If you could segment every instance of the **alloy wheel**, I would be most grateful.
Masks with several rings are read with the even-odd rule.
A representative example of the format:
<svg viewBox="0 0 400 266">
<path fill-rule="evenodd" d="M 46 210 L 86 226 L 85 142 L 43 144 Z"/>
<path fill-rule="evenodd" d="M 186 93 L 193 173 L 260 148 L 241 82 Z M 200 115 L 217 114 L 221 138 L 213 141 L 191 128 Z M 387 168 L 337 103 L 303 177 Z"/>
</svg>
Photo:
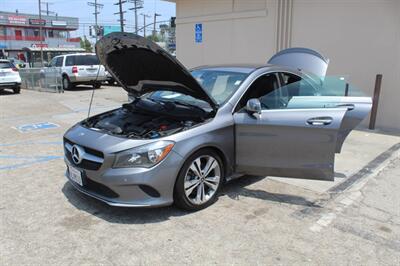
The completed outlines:
<svg viewBox="0 0 400 266">
<path fill-rule="evenodd" d="M 185 194 L 188 200 L 193 204 L 200 205 L 205 203 L 213 197 L 217 190 L 220 184 L 221 176 L 221 168 L 217 159 L 209 155 L 203 155 L 193 160 L 186 173 L 184 181 L 184 188 Z"/>
</svg>

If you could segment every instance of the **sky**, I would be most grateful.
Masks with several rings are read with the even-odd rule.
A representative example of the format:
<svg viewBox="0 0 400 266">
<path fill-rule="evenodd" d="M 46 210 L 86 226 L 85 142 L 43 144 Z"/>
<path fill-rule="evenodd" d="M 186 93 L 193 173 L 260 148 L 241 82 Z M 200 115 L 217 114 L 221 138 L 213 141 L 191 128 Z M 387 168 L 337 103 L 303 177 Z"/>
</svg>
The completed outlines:
<svg viewBox="0 0 400 266">
<path fill-rule="evenodd" d="M 42 0 L 42 2 L 50 2 L 49 10 L 58 13 L 59 16 L 70 16 L 79 18 L 80 26 L 79 30 L 72 35 L 77 36 L 88 35 L 89 29 L 89 25 L 94 24 L 94 7 L 89 6 L 86 2 L 94 2 L 94 0 Z M 139 10 L 138 9 L 138 14 L 142 13 L 150 15 L 152 18 L 146 18 L 146 24 L 152 22 L 154 11 L 162 15 L 158 17 L 156 21 L 169 20 L 171 16 L 175 16 L 175 5 L 176 4 L 160 0 L 144 0 L 144 8 Z M 21 13 L 30 13 L 38 14 L 38 0 L 0 0 L 0 10 L 3 11 L 15 12 L 16 8 Z M 120 10 L 117 5 L 112 5 L 119 0 L 97 0 L 99 3 L 104 5 L 98 16 L 98 23 L 101 25 L 119 25 L 119 15 L 113 15 Z M 127 9 L 133 7 L 133 3 L 129 3 L 129 0 L 128 3 L 123 4 L 124 10 L 127 11 L 124 15 L 124 19 L 126 19 L 125 31 L 132 32 L 134 28 L 134 15 L 133 10 L 129 10 Z M 140 29 L 143 25 L 143 16 L 138 16 L 138 26 Z M 152 31 L 148 28 L 148 32 Z"/>
</svg>

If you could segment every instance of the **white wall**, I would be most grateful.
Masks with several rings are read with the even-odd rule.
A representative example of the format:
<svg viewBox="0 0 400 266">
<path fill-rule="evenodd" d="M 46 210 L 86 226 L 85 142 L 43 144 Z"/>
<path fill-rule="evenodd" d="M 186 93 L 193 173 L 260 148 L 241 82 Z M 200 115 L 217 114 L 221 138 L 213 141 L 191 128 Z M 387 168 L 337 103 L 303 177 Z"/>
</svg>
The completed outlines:
<svg viewBox="0 0 400 266">
<path fill-rule="evenodd" d="M 380 0 L 372 1 L 366 0 L 343 2 L 339 1 L 295 0 L 293 8 L 292 41 L 292 46 L 308 47 L 315 49 L 330 58 L 330 62 L 328 70 L 328 75 L 344 74 L 349 75 L 351 83 L 372 96 L 376 74 L 383 74 L 382 89 L 378 111 L 377 126 L 400 129 L 400 15 L 400 1 L 386 1 Z"/>
<path fill-rule="evenodd" d="M 177 27 L 176 31 L 177 41 L 177 56 L 186 66 L 190 67 L 207 64 L 236 63 L 266 63 L 269 57 L 275 50 L 275 43 L 270 40 L 269 32 L 275 32 L 275 11 L 269 11 L 275 9 L 275 4 L 265 0 L 203 0 L 199 1 L 191 0 L 178 0 L 176 5 L 177 9 Z M 194 25 L 197 23 L 203 23 L 203 43 L 195 43 L 194 34 Z"/>
<path fill-rule="evenodd" d="M 377 120 L 377 127 L 400 130 L 400 0 L 293 0 L 291 36 L 291 47 L 301 46 L 315 49 L 331 59 L 327 75 L 343 74 L 348 76 L 353 84 L 372 96 L 375 75 L 379 73 L 383 74 L 382 91 Z M 264 63 L 277 51 L 277 0 L 176 0 L 177 14 L 177 57 L 188 67 L 210 64 L 237 63 Z M 195 43 L 194 34 L 194 27 L 195 23 L 203 23 L 203 44 Z"/>
</svg>

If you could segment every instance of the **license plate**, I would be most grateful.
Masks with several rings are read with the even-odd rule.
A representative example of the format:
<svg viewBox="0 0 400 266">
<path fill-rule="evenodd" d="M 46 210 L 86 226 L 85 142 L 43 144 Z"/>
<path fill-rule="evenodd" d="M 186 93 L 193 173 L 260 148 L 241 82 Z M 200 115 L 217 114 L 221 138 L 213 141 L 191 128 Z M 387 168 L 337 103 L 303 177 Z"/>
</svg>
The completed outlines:
<svg viewBox="0 0 400 266">
<path fill-rule="evenodd" d="M 82 173 L 78 170 L 73 167 L 69 166 L 69 175 L 70 179 L 81 186 L 83 186 L 82 177 Z"/>
</svg>

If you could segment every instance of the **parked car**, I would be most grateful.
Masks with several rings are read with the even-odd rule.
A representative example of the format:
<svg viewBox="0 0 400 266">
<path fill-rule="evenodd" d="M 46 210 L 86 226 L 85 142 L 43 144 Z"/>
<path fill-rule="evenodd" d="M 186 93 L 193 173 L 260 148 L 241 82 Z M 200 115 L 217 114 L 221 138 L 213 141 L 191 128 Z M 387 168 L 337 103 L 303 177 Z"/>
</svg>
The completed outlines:
<svg viewBox="0 0 400 266">
<path fill-rule="evenodd" d="M 42 69 L 41 74 L 42 78 L 53 79 L 59 77 L 61 80 L 63 89 L 71 89 L 77 85 L 85 84 L 87 85 L 91 85 L 95 88 L 101 88 L 101 83 L 107 79 L 104 66 L 100 65 L 99 61 L 95 53 L 77 53 L 75 54 L 69 54 L 57 56 L 53 58 L 46 68 Z"/>
<path fill-rule="evenodd" d="M 0 91 L 4 90 L 5 89 L 12 89 L 15 94 L 16 94 L 20 93 L 21 83 L 21 77 L 20 77 L 18 69 L 10 60 L 0 59 Z"/>
<path fill-rule="evenodd" d="M 19 59 L 12 58 L 10 59 L 9 60 L 19 69 L 24 68 L 28 65 L 25 62 Z"/>
<path fill-rule="evenodd" d="M 243 175 L 269 175 L 319 180 L 334 180 L 334 163 L 335 153 L 339 153 L 346 137 L 367 115 L 371 107 L 371 98 L 358 96 L 325 95 L 321 80 L 313 76 L 325 75 L 329 60 L 311 49 L 299 48 L 287 49 L 277 54 L 270 61 L 275 65 L 239 65 L 199 67 L 189 71 L 173 57 L 149 40 L 133 34 L 112 33 L 104 37 L 95 45 L 100 61 L 127 92 L 135 97 L 134 101 L 114 110 L 91 117 L 80 122 L 67 131 L 64 136 L 65 161 L 67 166 L 66 176 L 74 187 L 84 193 L 114 206 L 164 206 L 175 202 L 177 206 L 190 210 L 198 210 L 213 204 L 224 181 Z"/>
</svg>

